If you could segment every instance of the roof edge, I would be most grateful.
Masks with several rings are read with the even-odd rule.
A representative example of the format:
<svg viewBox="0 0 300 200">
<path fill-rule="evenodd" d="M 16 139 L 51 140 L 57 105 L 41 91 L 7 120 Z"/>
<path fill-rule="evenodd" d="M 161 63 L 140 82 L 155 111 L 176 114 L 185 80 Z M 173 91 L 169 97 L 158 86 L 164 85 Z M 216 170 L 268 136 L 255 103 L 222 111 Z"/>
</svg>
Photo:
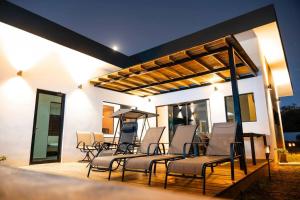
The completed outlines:
<svg viewBox="0 0 300 200">
<path fill-rule="evenodd" d="M 185 49 L 207 42 L 212 41 L 219 38 L 239 33 L 277 20 L 274 6 L 275 5 L 271 4 L 266 6 L 247 13 L 239 16 L 217 24 L 196 32 L 163 44 L 130 56 L 135 63 L 136 64 L 146 62 L 154 59 L 160 57 Z"/>
<path fill-rule="evenodd" d="M 119 52 L 115 51 L 108 47 L 75 32 L 62 26 L 43 17 L 33 13 L 23 8 L 9 2 L 5 0 L 0 0 L 0 21 L 9 25 L 16 27 L 25 31 L 70 48 L 91 56 L 116 66 L 119 67 L 124 68 L 132 65 L 131 58 L 128 56 Z"/>
</svg>

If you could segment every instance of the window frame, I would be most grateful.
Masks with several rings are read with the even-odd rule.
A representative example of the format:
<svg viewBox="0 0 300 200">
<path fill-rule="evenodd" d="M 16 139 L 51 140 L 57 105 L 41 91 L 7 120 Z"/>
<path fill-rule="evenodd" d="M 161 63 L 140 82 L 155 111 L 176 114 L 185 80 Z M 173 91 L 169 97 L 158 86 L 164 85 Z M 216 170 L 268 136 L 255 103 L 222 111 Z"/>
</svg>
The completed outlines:
<svg viewBox="0 0 300 200">
<path fill-rule="evenodd" d="M 247 92 L 249 93 L 245 93 L 239 94 L 239 99 L 241 95 L 249 95 L 249 94 L 253 96 L 253 98 L 255 109 L 255 116 L 256 116 L 254 121 L 243 121 L 243 117 L 242 119 L 242 123 L 246 122 L 245 123 L 257 122 L 257 113 L 256 104 L 254 92 Z M 226 102 L 226 98 L 229 97 L 233 97 L 233 95 L 226 95 L 228 96 L 224 96 L 225 113 L 226 121 L 227 123 L 228 121 L 228 114 L 227 116 L 228 111 Z"/>
</svg>

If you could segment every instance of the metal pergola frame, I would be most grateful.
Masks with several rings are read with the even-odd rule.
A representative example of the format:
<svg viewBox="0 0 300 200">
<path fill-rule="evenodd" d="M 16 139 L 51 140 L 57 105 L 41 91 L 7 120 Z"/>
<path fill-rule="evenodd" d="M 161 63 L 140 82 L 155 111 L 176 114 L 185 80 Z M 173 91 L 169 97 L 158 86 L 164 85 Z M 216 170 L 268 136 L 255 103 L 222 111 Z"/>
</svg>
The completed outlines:
<svg viewBox="0 0 300 200">
<path fill-rule="evenodd" d="M 148 118 L 158 116 L 157 114 L 148 112 L 142 111 L 135 109 L 120 109 L 114 113 L 113 114 L 111 117 L 113 118 L 117 118 L 118 119 L 117 126 L 115 130 L 113 139 L 112 143 L 114 144 L 118 128 L 120 126 L 121 129 L 124 120 L 128 119 L 132 119 L 136 120 L 140 119 L 144 119 L 143 122 L 141 133 L 140 137 L 138 142 L 141 142 L 144 130 L 146 130 L 146 126 L 147 124 L 149 129 L 150 128 L 150 124 L 149 123 Z M 120 132 L 120 136 L 118 137 L 121 137 L 122 132 Z M 127 116 L 130 115 L 131 113 L 131 116 Z"/>
</svg>

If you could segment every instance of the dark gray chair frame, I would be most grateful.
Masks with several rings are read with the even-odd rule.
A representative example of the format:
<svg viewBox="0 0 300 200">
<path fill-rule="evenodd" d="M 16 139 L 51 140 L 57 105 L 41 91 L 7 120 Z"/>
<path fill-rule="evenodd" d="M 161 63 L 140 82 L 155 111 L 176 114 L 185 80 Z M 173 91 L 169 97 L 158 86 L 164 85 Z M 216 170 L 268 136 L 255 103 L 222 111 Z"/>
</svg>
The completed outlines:
<svg viewBox="0 0 300 200">
<path fill-rule="evenodd" d="M 206 168 L 209 167 L 210 167 L 212 172 L 214 172 L 214 170 L 213 168 L 217 166 L 219 164 L 226 162 L 230 162 L 231 170 L 231 180 L 234 180 L 234 160 L 240 158 L 242 155 L 237 154 L 239 151 L 240 153 L 239 148 L 241 148 L 241 142 L 233 142 L 235 143 L 230 143 L 230 156 L 225 158 L 216 160 L 209 162 L 205 162 L 202 166 L 201 174 L 198 176 L 192 175 L 194 176 L 189 176 L 185 174 L 183 175 L 172 173 L 169 172 L 167 167 L 165 178 L 164 188 L 166 189 L 167 188 L 167 184 L 168 176 L 182 177 L 186 178 L 190 178 L 203 179 L 202 182 L 202 188 L 203 194 L 205 194 L 206 186 Z M 198 143 L 187 143 L 184 145 L 191 144 L 198 144 L 207 145 L 207 143 L 203 143 L 202 142 Z M 184 147 L 184 156 L 186 157 L 187 155 Z M 244 170 L 244 173 L 247 174 L 246 170 Z"/>
<path fill-rule="evenodd" d="M 152 173 L 156 174 L 156 165 L 159 164 L 164 164 L 167 170 L 167 165 L 169 161 L 177 160 L 182 158 L 183 160 L 186 149 L 186 145 L 189 144 L 193 144 L 191 143 L 185 143 L 183 147 L 183 152 L 181 155 L 172 155 L 175 157 L 169 158 L 153 159 L 150 163 L 149 168 L 145 170 L 130 169 L 126 169 L 126 160 L 122 169 L 122 182 L 124 181 L 125 175 L 125 171 L 137 172 L 144 173 L 149 173 L 148 182 L 149 187 L 151 185 Z M 165 150 L 165 145 L 171 143 L 155 143 L 158 147 L 161 146 L 162 146 L 162 152 L 160 148 L 159 147 L 156 155 L 168 155 Z M 197 126 L 194 132 L 193 138 L 195 137 L 198 126 Z M 190 148 L 187 150 L 190 151 L 191 147 L 190 145 Z M 158 153 L 159 152 L 161 153 Z"/>
<path fill-rule="evenodd" d="M 134 154 L 134 156 L 131 155 L 135 152 L 130 151 L 129 147 L 131 146 L 134 147 L 134 144 L 127 144 L 127 147 L 125 152 L 123 152 L 123 155 L 130 154 L 130 155 L 119 158 L 118 157 L 114 158 L 111 160 L 108 168 L 99 167 L 95 167 L 91 165 L 90 166 L 87 176 L 88 178 L 91 170 L 95 170 L 104 172 L 107 171 L 109 172 L 108 179 L 109 180 L 110 180 L 112 171 L 114 171 L 120 167 L 118 166 L 123 166 L 123 164 L 128 158 L 137 157 L 149 156 L 158 154 L 159 151 L 160 153 L 159 144 L 160 143 L 150 143 L 147 148 L 147 154 L 142 154 L 140 155 Z M 157 145 L 153 153 L 150 153 L 150 149 L 152 145 Z M 164 127 L 158 141 L 160 140 L 165 129 L 165 127 Z M 116 162 L 117 162 L 117 167 L 113 168 L 113 163 Z M 124 146 L 124 143 L 120 143 L 122 144 L 117 144 L 119 145 L 123 144 Z M 94 158 L 97 157 L 96 155 Z M 98 152 L 97 156 L 99 154 Z"/>
</svg>

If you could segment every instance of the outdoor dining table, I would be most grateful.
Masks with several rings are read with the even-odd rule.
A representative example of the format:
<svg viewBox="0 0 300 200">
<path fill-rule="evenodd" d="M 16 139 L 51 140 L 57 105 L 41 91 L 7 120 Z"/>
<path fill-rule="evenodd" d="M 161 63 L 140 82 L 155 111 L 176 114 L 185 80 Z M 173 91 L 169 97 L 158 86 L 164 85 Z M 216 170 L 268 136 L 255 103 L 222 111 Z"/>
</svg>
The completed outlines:
<svg viewBox="0 0 300 200">
<path fill-rule="evenodd" d="M 251 150 L 252 160 L 253 165 L 256 165 L 256 159 L 255 150 L 254 141 L 254 137 L 258 138 L 261 137 L 263 138 L 264 146 L 268 145 L 267 144 L 266 135 L 264 134 L 249 132 L 247 133 L 243 133 L 243 137 L 246 138 L 244 137 L 249 137 L 250 139 Z"/>
</svg>

